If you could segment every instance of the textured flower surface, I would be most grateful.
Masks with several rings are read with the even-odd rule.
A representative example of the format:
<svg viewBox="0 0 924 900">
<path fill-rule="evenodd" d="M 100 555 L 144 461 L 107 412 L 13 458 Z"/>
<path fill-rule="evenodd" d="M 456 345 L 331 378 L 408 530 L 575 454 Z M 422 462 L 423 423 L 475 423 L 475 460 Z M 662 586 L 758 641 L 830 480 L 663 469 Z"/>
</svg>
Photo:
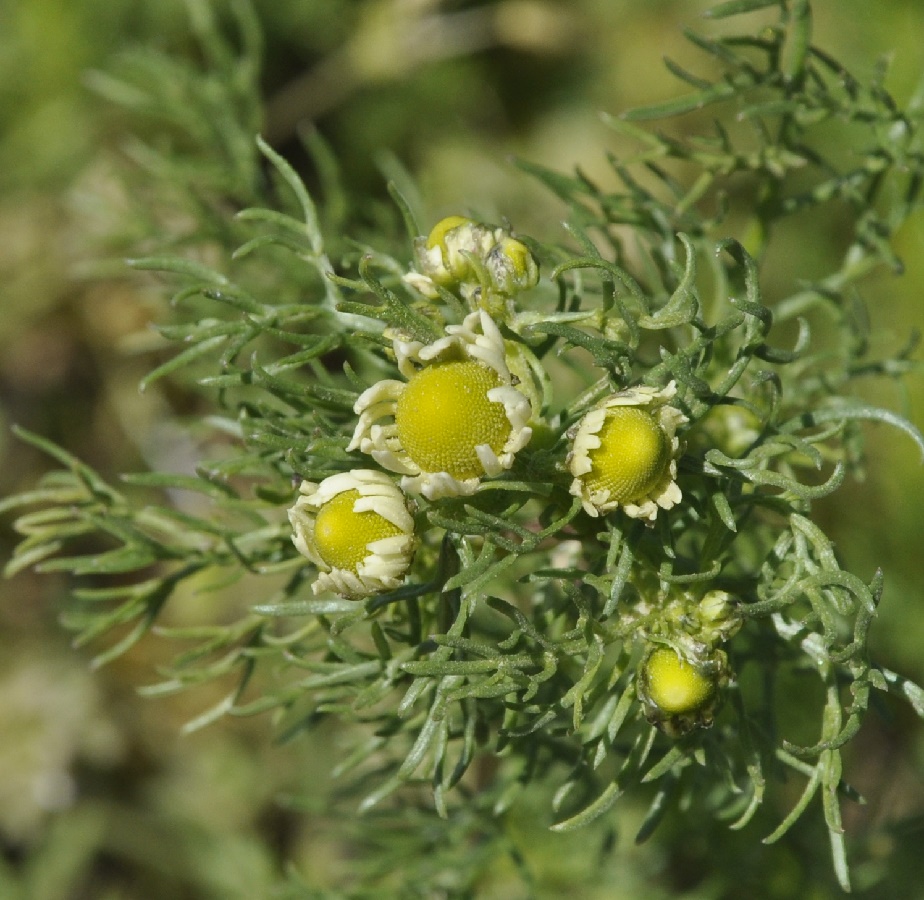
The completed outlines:
<svg viewBox="0 0 924 900">
<path fill-rule="evenodd" d="M 293 529 L 293 541 L 298 550 L 318 567 L 319 575 L 312 587 L 316 594 L 329 590 L 354 600 L 398 587 L 411 563 L 415 547 L 414 524 L 404 496 L 386 474 L 372 470 L 355 470 L 331 476 L 318 484 L 306 481 L 302 483 L 298 500 L 288 513 Z"/>
<path fill-rule="evenodd" d="M 649 720 L 671 736 L 678 737 L 697 727 L 704 727 L 712 724 L 717 702 L 719 684 L 727 679 L 724 653 L 717 652 L 707 660 L 696 662 L 686 659 L 671 647 L 659 646 L 648 655 L 641 667 L 638 683 L 638 693 Z"/>
<path fill-rule="evenodd" d="M 629 389 L 609 397 L 585 415 L 571 432 L 572 446 L 568 464 L 574 478 L 570 492 L 580 498 L 586 511 L 594 517 L 622 507 L 628 516 L 654 522 L 660 509 L 670 509 L 682 499 L 681 491 L 676 482 L 677 462 L 681 450 L 676 431 L 689 420 L 680 411 L 667 403 L 676 395 L 676 385 L 672 382 L 661 390 L 644 386 Z"/>
<path fill-rule="evenodd" d="M 364 391 L 353 408 L 360 418 L 348 449 L 366 452 L 385 468 L 403 475 L 402 488 L 419 492 L 430 499 L 475 493 L 483 476 L 493 477 L 510 468 L 517 452 L 527 444 L 533 432 L 528 424 L 533 409 L 528 397 L 516 387 L 517 380 L 508 368 L 504 341 L 495 323 L 483 310 L 469 315 L 460 326 L 448 326 L 446 336 L 428 345 L 395 337 L 394 346 L 400 372 L 406 380 L 385 380 Z"/>
<path fill-rule="evenodd" d="M 713 681 L 699 669 L 683 660 L 676 652 L 667 648 L 662 648 L 653 652 L 647 661 L 648 693 L 651 700 L 663 711 L 669 714 L 686 713 L 697 709 L 711 697 L 715 687 Z"/>
</svg>

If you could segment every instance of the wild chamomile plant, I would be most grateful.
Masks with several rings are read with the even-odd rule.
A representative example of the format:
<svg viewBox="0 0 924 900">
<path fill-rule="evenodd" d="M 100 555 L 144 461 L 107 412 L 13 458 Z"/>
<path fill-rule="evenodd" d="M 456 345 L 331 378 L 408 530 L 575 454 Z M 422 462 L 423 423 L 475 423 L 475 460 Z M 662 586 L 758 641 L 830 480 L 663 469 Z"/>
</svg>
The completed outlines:
<svg viewBox="0 0 924 900">
<path fill-rule="evenodd" d="M 920 109 L 899 110 L 879 80 L 864 85 L 811 43 L 807 2 L 734 0 L 711 10 L 713 20 L 774 9 L 778 17 L 759 32 L 692 38 L 711 76 L 669 66 L 692 90 L 680 100 L 606 119 L 629 148 L 610 159 L 617 188 L 524 163 L 571 211 L 559 244 L 463 213 L 422 224 L 396 187 L 391 190 L 408 232 L 403 251 L 387 235 L 363 245 L 343 243 L 290 164 L 259 139 L 267 176 L 241 179 L 259 199 L 209 234 L 211 264 L 183 255 L 135 260 L 178 284 L 162 335 L 183 345 L 146 382 L 189 372 L 211 411 L 204 423 L 223 438 L 224 456 L 203 461 L 193 477 L 154 472 L 126 477 L 129 486 L 201 495 L 195 512 L 158 501 L 140 503 L 43 438 L 22 434 L 63 464 L 35 489 L 4 504 L 31 507 L 16 523 L 23 539 L 11 570 L 31 565 L 81 578 L 65 621 L 84 643 L 118 632 L 100 663 L 121 654 L 153 627 L 165 603 L 193 578 L 259 577 L 268 587 L 238 621 L 173 634 L 195 643 L 148 693 L 168 693 L 218 679 L 232 687 L 192 728 L 226 714 L 273 713 L 279 734 L 291 738 L 328 715 L 356 724 L 339 775 L 364 788 L 364 813 L 425 785 L 440 816 L 504 846 L 502 820 L 530 783 L 553 787 L 548 825 L 562 833 L 604 818 L 623 797 L 649 801 L 639 840 L 675 809 L 745 828 L 785 775 L 804 782 L 800 797 L 765 840 L 778 841 L 816 800 L 822 807 L 840 884 L 849 889 L 840 803 L 856 796 L 842 776 L 841 750 L 857 733 L 874 689 L 899 694 L 924 716 L 924 691 L 868 659 L 867 639 L 883 589 L 880 573 L 861 577 L 842 568 L 811 507 L 863 466 L 863 421 L 887 422 L 924 448 L 921 434 L 898 415 L 855 398 L 858 376 L 895 378 L 910 368 L 909 350 L 873 357 L 859 293 L 869 273 L 900 268 L 889 239 L 918 205 L 924 167 Z M 832 211 L 846 236 L 840 267 L 821 276 L 766 279 L 768 249 L 793 216 Z M 819 686 L 811 739 L 794 739 L 777 723 L 781 690 L 809 675 Z M 853 149 L 846 162 L 825 157 L 820 133 L 836 124 Z M 678 135 L 639 124 L 697 112 L 693 126 Z M 109 550 L 69 554 L 93 535 L 106 538 Z"/>
</svg>

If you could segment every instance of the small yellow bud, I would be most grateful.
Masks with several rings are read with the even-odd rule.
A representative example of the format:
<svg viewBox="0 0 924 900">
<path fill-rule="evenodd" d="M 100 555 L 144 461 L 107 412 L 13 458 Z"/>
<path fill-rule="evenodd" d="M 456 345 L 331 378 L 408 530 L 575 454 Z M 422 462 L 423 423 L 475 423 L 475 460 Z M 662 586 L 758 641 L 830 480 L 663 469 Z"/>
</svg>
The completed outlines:
<svg viewBox="0 0 924 900">
<path fill-rule="evenodd" d="M 523 278 L 527 276 L 534 265 L 532 255 L 526 245 L 516 239 L 507 237 L 500 242 L 500 251 L 510 264 L 514 275 L 518 278 Z"/>
<path fill-rule="evenodd" d="M 713 698 L 716 687 L 714 679 L 698 668 L 682 659 L 675 651 L 669 648 L 659 648 L 652 652 L 645 664 L 648 698 L 664 713 L 670 715 L 685 714 L 697 711 Z"/>
<path fill-rule="evenodd" d="M 426 242 L 426 247 L 428 250 L 436 247 L 440 247 L 442 251 L 446 252 L 446 237 L 447 233 L 460 226 L 473 224 L 471 219 L 461 216 L 455 215 L 446 217 L 441 220 L 434 226 L 430 232 Z"/>
<path fill-rule="evenodd" d="M 461 216 L 448 216 L 435 225 L 426 239 L 418 238 L 415 245 L 422 276 L 435 284 L 455 291 L 463 284 L 477 283 L 478 277 L 472 263 L 473 259 L 481 260 L 496 243 L 496 237 L 490 227 Z M 415 285 L 427 291 L 425 282 L 421 281 Z"/>
<path fill-rule="evenodd" d="M 535 286 L 539 279 L 539 269 L 538 264 L 527 246 L 520 241 L 506 235 L 497 242 L 484 261 L 494 290 L 507 297 L 511 297 L 522 291 Z"/>
<path fill-rule="evenodd" d="M 648 720 L 670 737 L 679 738 L 696 728 L 711 726 L 721 698 L 720 690 L 729 680 L 728 660 L 724 652 L 715 649 L 702 656 L 686 656 L 672 646 L 660 645 L 651 650 L 639 668 L 637 692 Z"/>
<path fill-rule="evenodd" d="M 410 270 L 403 280 L 432 301 L 440 298 L 439 287 L 454 292 L 472 305 L 486 309 L 489 313 L 500 314 L 505 308 L 504 303 L 518 293 L 536 285 L 539 279 L 539 265 L 526 245 L 513 237 L 502 227 L 477 222 L 464 216 L 453 215 L 443 218 L 431 230 L 427 237 L 417 237 L 414 242 L 417 270 Z"/>
</svg>

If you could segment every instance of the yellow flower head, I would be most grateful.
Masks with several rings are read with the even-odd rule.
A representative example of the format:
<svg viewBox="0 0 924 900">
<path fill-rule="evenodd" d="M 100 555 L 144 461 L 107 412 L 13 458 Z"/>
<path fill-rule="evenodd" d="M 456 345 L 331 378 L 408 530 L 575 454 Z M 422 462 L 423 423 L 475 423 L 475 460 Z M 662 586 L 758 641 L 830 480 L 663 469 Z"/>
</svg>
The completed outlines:
<svg viewBox="0 0 924 900">
<path fill-rule="evenodd" d="M 312 587 L 316 594 L 328 589 L 350 599 L 358 599 L 400 586 L 412 560 L 415 547 L 414 526 L 404 495 L 384 473 L 371 470 L 354 470 L 326 478 L 320 484 L 304 481 L 300 488 L 300 496 L 289 512 L 295 547 L 318 567 L 319 575 Z"/>
<path fill-rule="evenodd" d="M 648 387 L 636 387 L 611 396 L 584 416 L 571 433 L 572 447 L 568 462 L 572 476 L 571 493 L 580 498 L 586 511 L 594 517 L 622 506 L 628 516 L 654 522 L 659 509 L 669 509 L 678 503 L 682 496 L 675 479 L 680 446 L 675 430 L 689 420 L 668 402 L 676 393 L 676 385 L 672 382 L 661 390 Z"/>
<path fill-rule="evenodd" d="M 648 658 L 645 665 L 648 697 L 662 712 L 671 715 L 689 713 L 699 709 L 713 696 L 716 686 L 714 680 L 702 670 L 682 659 L 673 649 L 662 647 L 654 651 Z"/>
<path fill-rule="evenodd" d="M 494 322 L 483 310 L 469 315 L 460 326 L 448 326 L 446 336 L 428 345 L 395 337 L 394 346 L 400 372 L 406 381 L 387 380 L 374 385 L 360 396 L 354 408 L 360 418 L 348 449 L 366 452 L 385 468 L 403 475 L 402 488 L 419 492 L 430 499 L 474 493 L 484 476 L 495 476 L 512 466 L 515 454 L 527 444 L 533 432 L 527 424 L 533 411 L 529 400 L 516 386 L 507 364 L 504 340 Z"/>
<path fill-rule="evenodd" d="M 712 723 L 718 703 L 720 685 L 728 680 L 725 655 L 719 651 L 707 659 L 699 660 L 687 659 L 670 646 L 659 646 L 650 652 L 642 664 L 637 685 L 638 694 L 649 720 L 671 736 L 678 737 L 697 727 L 708 727 Z"/>
</svg>

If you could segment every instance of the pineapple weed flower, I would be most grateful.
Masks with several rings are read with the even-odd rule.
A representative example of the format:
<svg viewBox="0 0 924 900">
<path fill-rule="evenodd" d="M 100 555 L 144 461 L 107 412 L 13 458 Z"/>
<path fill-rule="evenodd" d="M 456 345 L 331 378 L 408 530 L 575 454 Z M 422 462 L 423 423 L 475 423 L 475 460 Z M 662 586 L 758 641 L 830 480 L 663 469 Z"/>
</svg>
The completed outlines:
<svg viewBox="0 0 924 900">
<path fill-rule="evenodd" d="M 640 667 L 638 682 L 638 695 L 649 721 L 672 737 L 682 737 L 695 728 L 712 726 L 719 699 L 719 686 L 728 679 L 726 656 L 720 651 L 706 658 L 688 659 L 672 647 L 657 647 L 650 652 Z"/>
<path fill-rule="evenodd" d="M 585 415 L 570 433 L 572 448 L 568 461 L 573 480 L 570 492 L 580 498 L 585 511 L 593 517 L 622 507 L 628 516 L 653 522 L 660 509 L 668 510 L 681 501 L 682 493 L 676 481 L 678 459 L 681 449 L 676 429 L 688 423 L 687 417 L 666 402 L 676 395 L 676 384 L 672 382 L 662 390 L 646 387 L 632 388 L 611 396 Z"/>
<path fill-rule="evenodd" d="M 434 499 L 475 493 L 484 477 L 495 477 L 511 467 L 516 454 L 529 442 L 533 430 L 528 426 L 532 410 L 528 397 L 518 389 L 507 364 L 505 343 L 497 327 L 485 311 L 471 313 L 460 326 L 447 326 L 446 336 L 428 345 L 394 336 L 394 350 L 399 370 L 406 380 L 383 380 L 363 393 L 353 409 L 360 417 L 348 449 L 370 454 L 382 467 L 402 475 L 402 489 Z"/>
<path fill-rule="evenodd" d="M 400 476 L 400 490 L 384 471 L 361 469 L 334 475 L 317 484 L 303 481 L 298 500 L 289 512 L 295 547 L 319 569 L 312 588 L 317 595 L 329 590 L 354 601 L 399 587 L 410 567 L 418 540 L 404 491 L 430 501 L 475 495 L 486 481 L 507 473 L 532 438 L 539 388 L 512 374 L 510 363 L 527 372 L 539 367 L 522 364 L 528 349 L 504 338 L 488 309 L 515 323 L 514 296 L 538 283 L 538 264 L 526 246 L 503 230 L 456 215 L 440 220 L 427 237 L 414 241 L 418 270 L 405 274 L 404 282 L 434 303 L 442 290 L 452 290 L 473 309 L 460 324 L 446 324 L 443 336 L 426 343 L 392 327 L 386 330 L 401 379 L 385 379 L 364 390 L 354 405 L 357 422 L 346 451 L 367 454 L 387 472 Z M 622 389 L 599 401 L 563 434 L 568 450 L 556 471 L 571 473 L 570 491 L 590 518 L 620 513 L 653 527 L 659 513 L 676 507 L 684 498 L 677 478 L 682 446 L 678 433 L 690 419 L 671 403 L 678 394 L 674 380 L 660 389 L 643 385 Z M 680 600 L 682 627 L 676 627 L 677 600 L 662 603 L 661 624 L 649 641 L 642 626 L 637 636 L 647 651 L 638 671 L 637 693 L 648 720 L 673 738 L 712 724 L 729 672 L 725 653 L 715 648 L 741 627 L 731 595 L 713 590 L 701 598 Z M 671 646 L 663 646 L 665 623 Z"/>
<path fill-rule="evenodd" d="M 357 599 L 399 586 L 411 562 L 415 545 L 413 520 L 404 496 L 388 477 L 374 470 L 354 470 L 328 477 L 319 484 L 302 481 L 299 499 L 289 511 L 294 543 L 298 550 L 318 567 L 319 575 L 312 585 L 315 594 L 330 590 L 349 598 Z"/>
</svg>

